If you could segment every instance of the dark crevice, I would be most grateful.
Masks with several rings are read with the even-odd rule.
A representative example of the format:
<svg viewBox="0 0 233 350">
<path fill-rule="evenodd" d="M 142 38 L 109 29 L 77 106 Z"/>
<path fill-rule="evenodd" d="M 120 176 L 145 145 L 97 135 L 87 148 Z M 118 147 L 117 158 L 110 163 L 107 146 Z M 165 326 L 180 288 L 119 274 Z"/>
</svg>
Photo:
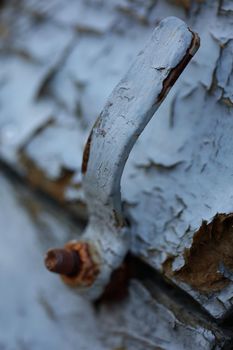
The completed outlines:
<svg viewBox="0 0 233 350">
<path fill-rule="evenodd" d="M 110 283 L 107 287 L 102 297 L 95 303 L 97 313 L 102 304 L 116 303 L 120 302 L 128 297 L 128 287 L 131 279 L 138 280 L 147 290 L 155 301 L 169 309 L 181 323 L 194 328 L 200 326 L 214 332 L 217 342 L 226 344 L 220 349 L 231 349 L 231 340 L 233 336 L 232 324 L 230 319 L 226 321 L 222 322 L 216 320 L 189 295 L 178 287 L 165 280 L 163 276 L 162 276 L 150 266 L 138 258 L 130 254 L 128 254 L 122 266 L 112 274 L 112 278 Z"/>
</svg>

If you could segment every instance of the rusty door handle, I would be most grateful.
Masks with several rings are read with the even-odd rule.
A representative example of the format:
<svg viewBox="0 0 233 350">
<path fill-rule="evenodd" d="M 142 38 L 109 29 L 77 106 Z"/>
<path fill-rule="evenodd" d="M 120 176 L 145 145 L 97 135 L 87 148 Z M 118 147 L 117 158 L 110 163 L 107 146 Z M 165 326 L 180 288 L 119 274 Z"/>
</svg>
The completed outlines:
<svg viewBox="0 0 233 350">
<path fill-rule="evenodd" d="M 120 266 L 129 248 L 130 235 L 124 220 L 121 205 L 120 183 L 123 170 L 131 149 L 139 136 L 164 99 L 171 88 L 199 47 L 199 36 L 192 32 L 183 21 L 174 17 L 170 17 L 162 21 L 155 29 L 150 40 L 146 44 L 144 50 L 140 51 L 131 67 L 124 77 L 115 88 L 109 98 L 102 112 L 94 124 L 85 147 L 82 166 L 83 184 L 89 215 L 89 222 L 81 241 L 71 241 L 62 249 L 50 250 L 47 254 L 45 262 L 48 269 L 61 274 L 63 279 L 67 284 L 75 286 L 81 292 L 91 299 L 95 299 L 99 297 L 109 281 L 112 272 Z"/>
</svg>

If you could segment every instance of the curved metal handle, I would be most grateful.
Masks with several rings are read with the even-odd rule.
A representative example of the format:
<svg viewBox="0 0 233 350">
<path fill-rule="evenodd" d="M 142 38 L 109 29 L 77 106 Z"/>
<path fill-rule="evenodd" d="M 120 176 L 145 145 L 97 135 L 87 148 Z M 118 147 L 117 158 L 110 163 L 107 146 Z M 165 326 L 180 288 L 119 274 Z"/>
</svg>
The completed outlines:
<svg viewBox="0 0 233 350">
<path fill-rule="evenodd" d="M 135 61 L 125 76 L 114 89 L 101 113 L 92 129 L 84 151 L 82 168 L 84 189 L 89 213 L 89 223 L 84 233 L 82 244 L 87 245 L 89 270 L 85 270 L 90 280 L 80 281 L 80 274 L 75 277 L 66 276 L 65 281 L 76 285 L 80 290 L 84 290 L 86 295 L 93 299 L 99 296 L 108 282 L 112 271 L 120 265 L 129 247 L 129 234 L 125 225 L 121 207 L 120 183 L 123 170 L 131 149 L 139 136 L 166 96 L 170 89 L 199 47 L 199 37 L 190 30 L 184 22 L 174 17 L 170 17 L 160 22 L 154 31 L 151 38 L 147 43 L 144 50 L 139 53 Z M 76 243 L 72 243 L 68 248 L 77 250 Z M 78 242 L 80 252 L 80 242 Z"/>
</svg>

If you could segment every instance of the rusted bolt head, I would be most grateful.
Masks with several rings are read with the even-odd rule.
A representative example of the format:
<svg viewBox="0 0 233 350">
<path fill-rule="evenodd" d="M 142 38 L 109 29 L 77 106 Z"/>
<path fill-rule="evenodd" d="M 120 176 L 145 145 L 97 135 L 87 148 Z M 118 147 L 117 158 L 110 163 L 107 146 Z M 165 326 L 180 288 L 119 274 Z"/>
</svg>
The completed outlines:
<svg viewBox="0 0 233 350">
<path fill-rule="evenodd" d="M 48 270 L 56 273 L 60 274 L 63 281 L 67 284 L 71 286 L 89 287 L 93 284 L 99 272 L 99 258 L 93 246 L 86 242 L 79 242 L 74 241 L 67 243 L 63 249 L 52 249 L 48 251 L 45 257 L 45 265 Z"/>
<path fill-rule="evenodd" d="M 60 274 L 69 276 L 73 276 L 79 273 L 81 266 L 79 255 L 76 251 L 72 250 L 62 249 L 52 249 L 47 252 L 47 253 L 45 257 L 45 265 L 49 271 Z"/>
</svg>

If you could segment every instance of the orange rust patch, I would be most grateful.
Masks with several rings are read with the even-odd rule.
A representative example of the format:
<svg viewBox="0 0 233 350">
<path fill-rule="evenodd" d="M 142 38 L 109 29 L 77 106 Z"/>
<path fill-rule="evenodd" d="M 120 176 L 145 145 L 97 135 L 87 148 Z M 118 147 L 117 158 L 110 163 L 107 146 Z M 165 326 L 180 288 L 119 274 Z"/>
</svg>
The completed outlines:
<svg viewBox="0 0 233 350">
<path fill-rule="evenodd" d="M 173 258 L 168 259 L 163 265 L 165 273 L 168 277 L 175 277 L 176 279 L 186 283 L 201 292 L 205 293 L 216 292 L 221 290 L 229 284 L 229 280 L 219 272 L 219 264 L 223 263 L 225 267 L 232 271 L 233 271 L 233 213 L 231 214 L 216 214 L 211 223 L 203 222 L 200 228 L 195 234 L 193 238 L 193 243 L 191 249 L 186 251 L 184 255 L 185 261 L 185 266 L 178 271 L 172 271 L 172 266 Z"/>
<path fill-rule="evenodd" d="M 87 140 L 84 150 L 83 154 L 82 167 L 82 173 L 84 174 L 86 173 L 89 159 L 90 151 L 91 142 L 93 131 L 94 130 L 92 130 Z"/>
<path fill-rule="evenodd" d="M 192 32 L 191 32 L 193 36 L 191 44 L 182 60 L 181 61 L 177 66 L 172 69 L 168 76 L 164 81 L 163 83 L 163 87 L 160 93 L 156 102 L 156 103 L 161 102 L 163 101 L 170 89 L 174 84 L 185 68 L 193 56 L 193 52 L 197 52 L 196 51 L 200 45 L 200 40 L 197 34 Z"/>
<path fill-rule="evenodd" d="M 93 247 L 89 244 L 85 242 L 70 242 L 65 245 L 65 249 L 73 251 L 74 250 L 78 252 L 81 267 L 79 273 L 73 276 L 61 275 L 62 280 L 68 285 L 73 287 L 78 286 L 83 287 L 87 287 L 91 286 L 94 282 L 99 272 L 99 265 L 97 262 L 98 257 L 96 252 Z"/>
</svg>

